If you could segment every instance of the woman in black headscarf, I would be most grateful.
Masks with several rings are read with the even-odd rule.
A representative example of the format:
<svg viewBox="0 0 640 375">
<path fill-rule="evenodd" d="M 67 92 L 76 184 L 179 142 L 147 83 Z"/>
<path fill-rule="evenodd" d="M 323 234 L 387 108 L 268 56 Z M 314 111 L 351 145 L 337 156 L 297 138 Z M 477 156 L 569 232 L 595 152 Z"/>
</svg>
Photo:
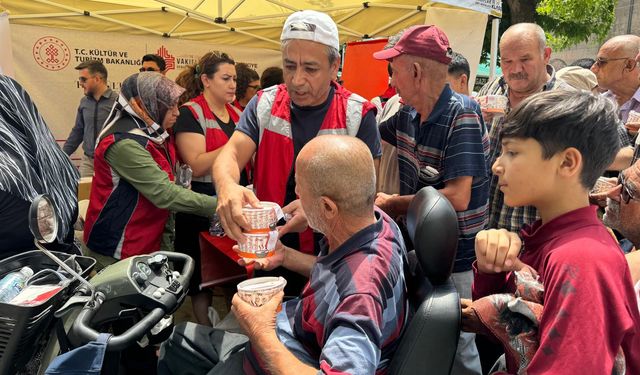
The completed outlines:
<svg viewBox="0 0 640 375">
<path fill-rule="evenodd" d="M 213 216 L 216 205 L 216 198 L 193 192 L 174 183 L 175 152 L 166 130 L 174 125 L 178 113 L 177 102 L 184 89 L 159 73 L 146 72 L 133 74 L 123 82 L 121 92 L 101 134 L 95 151 L 94 172 L 89 206 L 85 223 L 84 239 L 89 249 L 114 261 L 135 255 L 172 249 L 171 236 L 173 226 L 170 211 L 184 212 L 204 216 Z"/>
<path fill-rule="evenodd" d="M 34 249 L 33 237 L 28 226 L 28 212 L 30 204 L 36 196 L 45 193 L 51 196 L 56 206 L 56 214 L 59 220 L 57 243 L 49 247 L 54 250 L 69 251 L 73 250 L 73 225 L 77 217 L 77 190 L 79 174 L 67 156 L 56 143 L 52 134 L 26 91 L 13 79 L 0 74 L 0 259 L 22 252 Z"/>
</svg>

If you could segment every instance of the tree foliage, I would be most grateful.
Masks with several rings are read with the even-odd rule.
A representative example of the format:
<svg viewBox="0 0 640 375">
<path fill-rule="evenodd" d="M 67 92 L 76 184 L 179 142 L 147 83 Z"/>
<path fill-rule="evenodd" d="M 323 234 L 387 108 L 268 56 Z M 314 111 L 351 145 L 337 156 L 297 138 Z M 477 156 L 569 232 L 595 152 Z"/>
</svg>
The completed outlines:
<svg viewBox="0 0 640 375">
<path fill-rule="evenodd" d="M 581 42 L 586 42 L 593 34 L 599 42 L 605 39 L 615 20 L 615 9 L 617 0 L 541 0 L 536 9 L 538 22 L 546 32 L 550 43 L 553 48 L 561 50 Z"/>
<path fill-rule="evenodd" d="M 500 35 L 512 24 L 523 22 L 533 22 L 539 24 L 546 32 L 549 45 L 555 50 L 561 50 L 582 42 L 586 42 L 593 36 L 600 42 L 604 40 L 609 32 L 615 20 L 615 8 L 618 0 L 504 0 L 503 5 L 503 17 L 500 23 Z M 491 23 L 489 22 L 485 36 L 483 51 L 483 61 L 488 58 L 490 43 Z"/>
</svg>

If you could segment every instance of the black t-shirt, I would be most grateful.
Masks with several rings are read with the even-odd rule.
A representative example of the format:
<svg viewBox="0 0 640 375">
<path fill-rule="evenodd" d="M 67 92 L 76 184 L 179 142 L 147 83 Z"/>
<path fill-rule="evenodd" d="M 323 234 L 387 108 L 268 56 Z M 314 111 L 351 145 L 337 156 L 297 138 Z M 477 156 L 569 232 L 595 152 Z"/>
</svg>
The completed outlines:
<svg viewBox="0 0 640 375">
<path fill-rule="evenodd" d="M 180 113 L 173 128 L 174 134 L 183 133 L 195 133 L 200 134 L 206 137 L 200 123 L 198 122 L 189 108 L 184 106 L 179 109 Z M 193 181 L 190 188 L 195 192 L 212 196 L 216 195 L 215 188 L 212 183 Z M 228 122 L 225 123 L 216 117 L 218 124 L 226 135 L 230 138 L 236 127 L 234 122 L 230 117 Z M 248 185 L 248 180 L 246 171 L 242 171 L 240 179 L 240 183 L 243 185 Z"/>
<path fill-rule="evenodd" d="M 329 107 L 334 97 L 334 87 L 332 86 L 329 92 L 327 100 L 322 104 L 315 106 L 301 107 L 291 103 L 291 122 L 292 136 L 294 144 L 294 158 L 296 158 L 302 147 L 317 135 L 321 127 Z M 375 118 L 375 111 L 369 111 L 362 120 L 356 137 L 363 141 L 369 148 L 374 158 L 379 158 L 382 154 L 380 136 Z M 257 95 L 247 105 L 237 126 L 237 130 L 249 136 L 258 146 L 259 138 L 259 129 L 256 112 L 257 102 Z M 285 201 L 285 205 L 296 199 L 294 174 L 290 173 L 287 183 Z"/>
<path fill-rule="evenodd" d="M 204 132 L 201 126 L 197 120 L 196 120 L 191 111 L 188 107 L 181 107 L 179 110 L 180 113 L 173 128 L 175 134 L 182 132 L 186 132 L 197 133 L 205 136 Z M 221 128 L 229 139 L 233 133 L 235 129 L 235 125 L 234 121 L 230 117 L 228 122 L 225 123 L 216 117 L 216 120 Z"/>
</svg>

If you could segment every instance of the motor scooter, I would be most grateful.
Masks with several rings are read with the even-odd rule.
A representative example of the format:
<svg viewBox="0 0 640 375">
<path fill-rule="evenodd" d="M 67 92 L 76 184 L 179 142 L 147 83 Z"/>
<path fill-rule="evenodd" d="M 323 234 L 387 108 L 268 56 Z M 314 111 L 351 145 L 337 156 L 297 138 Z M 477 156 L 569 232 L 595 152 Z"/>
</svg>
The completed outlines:
<svg viewBox="0 0 640 375">
<path fill-rule="evenodd" d="M 0 303 L 0 374 L 44 374 L 49 363 L 58 355 L 96 340 L 101 333 L 111 333 L 106 345 L 106 352 L 101 375 L 127 374 L 127 369 L 121 365 L 121 354 L 137 346 L 153 345 L 164 341 L 173 328 L 171 316 L 184 302 L 194 267 L 193 258 L 183 254 L 170 252 L 159 252 L 127 258 L 105 268 L 90 279 L 86 278 L 95 264 L 93 258 L 78 256 L 73 263 L 70 255 L 47 250 L 43 245 L 56 239 L 58 220 L 55 214 L 55 204 L 48 195 L 40 195 L 31 204 L 29 223 L 38 250 L 21 254 L 0 261 L 0 279 L 5 274 L 28 265 L 37 272 L 43 269 L 57 269 L 70 277 L 60 291 L 41 304 L 34 306 L 18 306 Z"/>
</svg>

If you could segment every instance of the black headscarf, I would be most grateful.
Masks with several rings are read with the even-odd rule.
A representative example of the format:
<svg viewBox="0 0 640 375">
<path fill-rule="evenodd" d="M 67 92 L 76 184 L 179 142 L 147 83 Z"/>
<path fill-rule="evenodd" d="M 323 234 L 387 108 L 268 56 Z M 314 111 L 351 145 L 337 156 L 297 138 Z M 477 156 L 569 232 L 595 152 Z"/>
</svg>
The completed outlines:
<svg viewBox="0 0 640 375">
<path fill-rule="evenodd" d="M 60 221 L 57 236 L 59 243 L 68 235 L 76 219 L 78 203 L 77 198 L 77 190 L 79 174 L 68 157 L 61 149 L 26 91 L 13 79 L 0 74 L 0 190 L 10 193 L 30 202 L 37 196 L 45 193 L 51 196 L 56 206 L 56 213 Z"/>
</svg>

